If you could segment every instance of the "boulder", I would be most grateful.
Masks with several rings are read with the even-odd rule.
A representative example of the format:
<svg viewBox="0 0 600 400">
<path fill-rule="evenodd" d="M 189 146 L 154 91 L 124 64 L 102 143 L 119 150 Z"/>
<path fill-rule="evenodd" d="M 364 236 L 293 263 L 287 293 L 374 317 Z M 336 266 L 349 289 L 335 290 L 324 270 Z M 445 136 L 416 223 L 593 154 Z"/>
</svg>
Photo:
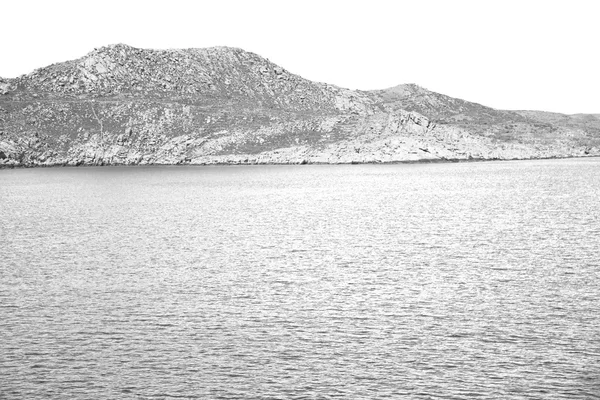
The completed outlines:
<svg viewBox="0 0 600 400">
<path fill-rule="evenodd" d="M 5 82 L 0 82 L 0 94 L 5 95 L 7 95 L 10 91 L 11 88 L 9 83 Z"/>
</svg>

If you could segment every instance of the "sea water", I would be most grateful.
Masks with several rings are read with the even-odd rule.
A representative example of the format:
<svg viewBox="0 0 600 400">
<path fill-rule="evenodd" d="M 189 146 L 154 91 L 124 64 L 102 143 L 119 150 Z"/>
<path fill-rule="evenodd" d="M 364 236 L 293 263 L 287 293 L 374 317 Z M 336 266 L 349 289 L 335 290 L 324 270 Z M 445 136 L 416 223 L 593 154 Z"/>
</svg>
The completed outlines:
<svg viewBox="0 0 600 400">
<path fill-rule="evenodd" d="M 585 159 L 447 164 L 183 167 L 100 167 L 0 170 L 0 399 L 172 398 L 233 399 L 247 398 L 276 399 L 383 398 L 590 399 L 600 395 L 600 158 Z"/>
</svg>

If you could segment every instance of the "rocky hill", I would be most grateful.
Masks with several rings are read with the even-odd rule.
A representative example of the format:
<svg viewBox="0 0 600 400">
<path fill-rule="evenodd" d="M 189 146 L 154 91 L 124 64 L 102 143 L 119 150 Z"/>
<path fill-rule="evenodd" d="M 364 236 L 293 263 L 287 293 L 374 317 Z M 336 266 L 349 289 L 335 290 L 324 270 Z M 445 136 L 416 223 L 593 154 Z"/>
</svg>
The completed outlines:
<svg viewBox="0 0 600 400">
<path fill-rule="evenodd" d="M 0 166 L 161 164 L 258 163 L 336 163 L 391 162 L 426 160 L 512 159 L 600 155 L 600 117 L 596 115 L 567 115 L 528 111 L 502 111 L 432 92 L 413 84 L 375 91 L 355 91 L 304 79 L 257 55 L 240 49 L 224 47 L 177 50 L 146 50 L 123 45 L 113 45 L 97 49 L 79 59 L 52 65 L 14 79 L 0 79 Z"/>
</svg>

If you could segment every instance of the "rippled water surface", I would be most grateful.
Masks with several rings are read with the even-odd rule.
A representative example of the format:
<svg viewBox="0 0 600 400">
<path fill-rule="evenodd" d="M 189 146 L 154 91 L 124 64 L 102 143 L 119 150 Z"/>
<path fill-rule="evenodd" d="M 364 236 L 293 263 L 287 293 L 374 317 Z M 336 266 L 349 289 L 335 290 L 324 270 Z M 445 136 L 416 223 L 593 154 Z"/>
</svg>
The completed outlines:
<svg viewBox="0 0 600 400">
<path fill-rule="evenodd" d="M 591 399 L 600 397 L 600 159 L 418 165 L 72 168 L 0 170 L 0 399 L 170 398 L 237 399 L 402 398 Z"/>
</svg>

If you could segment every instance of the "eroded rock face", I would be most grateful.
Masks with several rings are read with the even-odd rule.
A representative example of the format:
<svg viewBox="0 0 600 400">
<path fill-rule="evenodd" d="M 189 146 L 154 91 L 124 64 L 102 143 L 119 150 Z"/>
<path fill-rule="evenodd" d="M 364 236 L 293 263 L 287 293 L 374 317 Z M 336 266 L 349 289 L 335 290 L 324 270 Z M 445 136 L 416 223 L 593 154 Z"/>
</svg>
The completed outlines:
<svg viewBox="0 0 600 400">
<path fill-rule="evenodd" d="M 124 45 L 112 45 L 95 50 L 80 59 L 52 65 L 12 80 L 0 80 L 0 166 L 227 163 L 338 163 L 465 159 L 509 159 L 598 155 L 600 146 L 600 117 L 596 115 L 574 116 L 547 113 L 502 111 L 435 93 L 414 85 L 403 85 L 380 91 L 356 91 L 306 80 L 252 53 L 228 47 L 178 50 L 143 50 Z"/>
</svg>

